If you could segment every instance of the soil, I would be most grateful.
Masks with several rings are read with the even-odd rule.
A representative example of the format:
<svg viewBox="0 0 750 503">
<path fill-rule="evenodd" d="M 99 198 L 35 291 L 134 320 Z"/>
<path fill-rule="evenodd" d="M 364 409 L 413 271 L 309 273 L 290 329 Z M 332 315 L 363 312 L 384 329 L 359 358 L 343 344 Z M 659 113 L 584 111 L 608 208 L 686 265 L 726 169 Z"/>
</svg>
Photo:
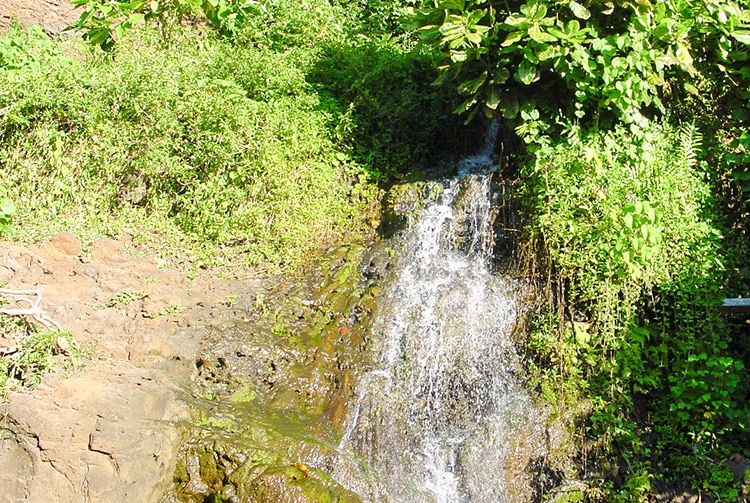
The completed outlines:
<svg viewBox="0 0 750 503">
<path fill-rule="evenodd" d="M 81 10 L 75 8 L 68 0 L 0 0 L 0 32 L 5 32 L 14 16 L 24 26 L 41 25 L 45 31 L 51 35 L 57 35 L 67 26 L 77 20 Z"/>
<path fill-rule="evenodd" d="M 246 299 L 249 306 L 265 284 L 260 280 L 224 280 L 205 274 L 190 281 L 182 272 L 161 265 L 157 260 L 125 255 L 122 244 L 111 240 L 96 241 L 86 253 L 78 239 L 70 233 L 55 234 L 48 243 L 30 248 L 0 244 L 0 284 L 9 289 L 32 289 L 42 294 L 39 306 L 49 318 L 71 332 L 77 345 L 90 353 L 82 368 L 69 373 L 59 370 L 45 376 L 36 390 L 13 391 L 0 402 L 0 501 L 111 502 L 158 501 L 172 477 L 180 442 L 191 413 L 187 400 L 192 380 L 196 379 L 200 343 L 207 326 L 228 323 L 237 316 L 236 299 Z M 0 346 L 11 347 L 18 341 L 0 337 Z"/>
</svg>

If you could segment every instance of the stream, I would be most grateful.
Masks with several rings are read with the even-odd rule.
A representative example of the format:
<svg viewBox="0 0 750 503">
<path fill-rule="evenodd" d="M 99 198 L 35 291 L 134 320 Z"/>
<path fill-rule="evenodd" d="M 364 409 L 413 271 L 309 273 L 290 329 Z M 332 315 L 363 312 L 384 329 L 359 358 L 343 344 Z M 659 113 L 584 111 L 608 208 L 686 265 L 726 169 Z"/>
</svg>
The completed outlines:
<svg viewBox="0 0 750 503">
<path fill-rule="evenodd" d="M 495 270 L 495 225 L 500 195 L 493 185 L 495 127 L 490 128 L 483 152 L 460 162 L 454 179 L 442 181 L 438 195 L 420 211 L 406 231 L 392 245 L 396 257 L 393 283 L 380 302 L 380 310 L 371 327 L 378 354 L 374 368 L 362 376 L 339 449 L 359 457 L 376 471 L 374 488 L 353 487 L 372 501 L 411 503 L 495 503 L 527 500 L 529 492 L 518 489 L 527 466 L 513 466 L 519 460 L 513 449 L 519 447 L 517 435 L 524 435 L 539 451 L 545 447 L 533 435 L 543 436 L 544 425 L 536 422 L 540 417 L 516 372 L 520 367 L 511 334 L 518 316 L 518 282 Z"/>
</svg>

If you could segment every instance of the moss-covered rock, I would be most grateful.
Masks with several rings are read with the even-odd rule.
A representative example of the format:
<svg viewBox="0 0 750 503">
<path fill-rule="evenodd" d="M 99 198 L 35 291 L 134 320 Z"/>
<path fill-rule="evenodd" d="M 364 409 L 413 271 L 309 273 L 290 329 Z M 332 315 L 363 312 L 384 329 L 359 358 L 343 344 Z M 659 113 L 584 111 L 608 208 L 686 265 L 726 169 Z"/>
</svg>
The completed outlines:
<svg viewBox="0 0 750 503">
<path fill-rule="evenodd" d="M 360 502 L 359 497 L 336 483 L 330 473 L 336 461 L 336 446 L 343 431 L 353 388 L 353 368 L 365 366 L 366 322 L 373 309 L 380 275 L 363 274 L 373 260 L 370 254 L 363 260 L 363 246 L 346 246 L 332 251 L 312 269 L 292 283 L 282 284 L 255 299 L 245 299 L 245 321 L 214 327 L 204 339 L 201 357 L 196 363 L 198 375 L 194 388 L 196 418 L 182 450 L 182 459 L 175 473 L 174 483 L 165 500 L 182 502 L 227 501 L 290 503 L 323 502 Z"/>
</svg>

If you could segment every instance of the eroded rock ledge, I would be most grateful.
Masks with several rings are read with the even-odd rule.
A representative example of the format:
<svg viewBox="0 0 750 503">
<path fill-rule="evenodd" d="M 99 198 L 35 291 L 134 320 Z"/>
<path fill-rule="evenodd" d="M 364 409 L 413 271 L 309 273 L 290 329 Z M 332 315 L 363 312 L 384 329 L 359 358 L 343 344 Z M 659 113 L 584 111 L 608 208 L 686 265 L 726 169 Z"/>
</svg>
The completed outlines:
<svg viewBox="0 0 750 503">
<path fill-rule="evenodd" d="M 86 254 L 75 236 L 65 233 L 56 235 L 45 246 L 31 248 L 0 246 L 0 282 L 10 288 L 38 290 L 42 295 L 40 306 L 49 317 L 71 332 L 78 344 L 93 356 L 83 362 L 85 366 L 66 377 L 60 372 L 47 375 L 33 392 L 15 391 L 0 401 L 0 501 L 111 502 L 158 501 L 172 477 L 185 424 L 192 418 L 185 398 L 197 371 L 195 363 L 206 320 L 230 319 L 236 314 L 227 299 L 256 294 L 263 282 L 198 278 L 192 282 L 177 270 L 161 267 L 155 260 L 130 257 L 120 254 L 121 244 L 110 240 L 97 241 Z M 6 346 L 14 341 L 0 340 Z"/>
</svg>

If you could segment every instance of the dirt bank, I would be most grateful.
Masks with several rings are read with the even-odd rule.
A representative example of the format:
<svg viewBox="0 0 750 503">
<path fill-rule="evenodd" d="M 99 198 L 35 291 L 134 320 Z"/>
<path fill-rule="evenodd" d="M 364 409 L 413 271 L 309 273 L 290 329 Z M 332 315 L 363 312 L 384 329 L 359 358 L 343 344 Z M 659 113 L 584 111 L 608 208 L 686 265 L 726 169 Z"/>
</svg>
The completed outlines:
<svg viewBox="0 0 750 503">
<path fill-rule="evenodd" d="M 66 0 L 0 0 L 0 32 L 5 32 L 9 24 L 14 17 L 18 19 L 23 26 L 41 25 L 46 32 L 52 35 L 57 35 L 68 25 L 77 20 L 81 10 L 76 9 Z"/>
<path fill-rule="evenodd" d="M 46 375 L 35 391 L 15 391 L 0 402 L 0 501 L 112 502 L 157 501 L 171 477 L 185 421 L 191 418 L 185 397 L 197 372 L 195 364 L 207 319 L 214 325 L 234 317 L 236 298 L 251 298 L 264 287 L 262 280 L 227 280 L 200 276 L 190 281 L 182 272 L 162 266 L 156 260 L 123 255 L 121 243 L 109 240 L 96 241 L 85 253 L 76 237 L 65 233 L 56 235 L 44 246 L 25 248 L 0 244 L 0 284 L 9 289 L 34 289 L 41 294 L 40 306 L 47 316 L 71 332 L 80 348 L 90 348 L 91 357 L 84 360 L 84 367 L 65 377 L 61 371 Z M 0 338 L 0 345 L 11 346 L 15 341 Z"/>
</svg>

